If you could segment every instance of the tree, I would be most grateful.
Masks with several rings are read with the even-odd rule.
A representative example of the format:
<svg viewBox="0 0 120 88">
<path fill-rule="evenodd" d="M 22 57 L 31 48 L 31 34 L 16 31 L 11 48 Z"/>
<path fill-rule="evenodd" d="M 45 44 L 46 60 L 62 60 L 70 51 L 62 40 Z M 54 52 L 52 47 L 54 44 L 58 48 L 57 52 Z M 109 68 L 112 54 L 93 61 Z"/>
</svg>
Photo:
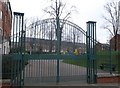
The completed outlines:
<svg viewBox="0 0 120 88">
<path fill-rule="evenodd" d="M 37 28 L 38 24 L 38 18 L 34 17 L 33 18 L 27 19 L 25 21 L 25 29 L 26 31 L 27 43 L 29 43 L 30 45 L 29 49 L 30 47 L 30 52 L 37 51 L 38 51 L 37 48 L 39 49 L 40 48 L 41 50 L 41 47 L 38 47 L 38 42 L 40 41 L 36 41 L 38 36 L 38 34 L 39 32 Z M 27 30 L 27 26 L 28 28 L 30 30 Z M 28 49 L 28 46 L 27 47 Z"/>
<path fill-rule="evenodd" d="M 63 11 L 65 8 L 66 4 L 63 4 L 61 0 L 54 0 L 56 1 L 50 0 L 52 1 L 56 4 L 52 5 L 44 10 L 46 12 L 51 16 L 52 16 L 53 19 L 54 17 L 54 22 L 56 23 L 53 23 L 55 27 L 56 39 L 57 37 L 56 50 L 57 54 L 60 54 L 61 44 L 61 38 L 62 30 L 64 26 L 64 25 L 68 18 L 70 18 L 71 10 L 67 12 L 63 17 L 62 14 L 63 16 Z M 57 70 L 57 78 L 56 82 L 58 83 L 59 81 L 59 77 L 60 73 L 59 75 L 59 70 Z M 59 68 L 59 61 L 57 58 L 57 68 Z M 72 6 L 71 8 L 73 8 Z M 61 19 L 62 17 L 62 21 Z"/>
<path fill-rule="evenodd" d="M 74 8 L 74 6 L 72 6 L 70 11 L 66 11 L 68 12 L 63 16 L 63 12 L 65 8 L 66 4 L 63 4 L 61 0 L 54 0 L 56 1 L 52 0 L 51 1 L 56 4 L 52 5 L 44 10 L 45 12 L 49 14 L 53 19 L 54 17 L 55 22 L 54 20 L 55 23 L 53 23 L 55 27 L 56 33 L 56 35 L 58 42 L 57 46 L 59 46 L 59 48 L 55 48 L 59 50 L 55 50 L 59 52 L 60 52 L 61 40 L 62 29 L 63 29 L 65 23 L 70 17 L 71 11 L 72 13 L 72 8 Z M 62 17 L 62 23 L 60 22 L 61 20 L 60 20 Z"/>
<path fill-rule="evenodd" d="M 104 7 L 107 12 L 107 14 L 108 15 L 104 16 L 103 17 L 106 22 L 105 26 L 104 24 L 104 29 L 108 29 L 112 36 L 115 36 L 114 47 L 115 52 L 117 49 L 117 36 L 116 35 L 118 34 L 119 28 L 119 13 L 120 15 L 119 10 L 120 9 L 118 5 L 118 2 L 108 2 L 110 3 L 106 3 L 106 5 Z"/>
</svg>

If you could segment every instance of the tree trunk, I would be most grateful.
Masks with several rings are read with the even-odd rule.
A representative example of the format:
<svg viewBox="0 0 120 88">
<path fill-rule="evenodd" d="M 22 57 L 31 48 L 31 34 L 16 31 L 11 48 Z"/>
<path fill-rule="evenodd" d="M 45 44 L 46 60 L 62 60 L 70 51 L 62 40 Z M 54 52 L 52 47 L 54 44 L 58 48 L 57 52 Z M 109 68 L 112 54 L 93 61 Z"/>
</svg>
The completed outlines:
<svg viewBox="0 0 120 88">
<path fill-rule="evenodd" d="M 115 35 L 114 47 L 114 50 L 117 51 L 117 35 Z"/>
</svg>

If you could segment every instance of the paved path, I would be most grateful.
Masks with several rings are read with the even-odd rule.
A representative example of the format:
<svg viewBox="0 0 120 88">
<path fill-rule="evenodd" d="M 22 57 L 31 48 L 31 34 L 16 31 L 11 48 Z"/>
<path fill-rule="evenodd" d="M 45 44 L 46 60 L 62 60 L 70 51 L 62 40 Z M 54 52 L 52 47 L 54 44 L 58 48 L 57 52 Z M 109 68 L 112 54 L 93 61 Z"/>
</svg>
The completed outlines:
<svg viewBox="0 0 120 88">
<path fill-rule="evenodd" d="M 32 60 L 28 62 L 30 63 L 26 66 L 25 71 L 25 82 L 26 86 L 28 83 L 29 85 L 44 83 L 49 83 L 50 81 L 50 83 L 54 82 L 54 83 L 56 82 L 57 70 L 57 60 L 36 60 L 32 61 Z M 80 81 L 81 79 L 81 83 L 86 82 L 86 68 L 84 67 L 82 67 L 70 64 L 64 63 L 61 61 L 60 62 L 60 80 L 61 82 L 74 81 Z"/>
<path fill-rule="evenodd" d="M 28 65 L 26 66 L 25 71 L 25 85 L 31 85 L 31 86 L 35 85 L 37 86 L 43 84 L 47 84 L 45 83 L 49 84 L 49 83 L 51 84 L 56 82 L 57 70 L 57 60 L 33 60 L 35 61 L 30 60 Z M 65 63 L 61 60 L 60 63 L 60 83 L 65 82 L 71 82 L 76 81 L 80 83 L 81 84 L 85 84 L 86 82 L 86 68 L 84 67 L 74 65 Z M 98 73 L 103 74 L 110 74 L 104 71 L 99 70 Z"/>
</svg>

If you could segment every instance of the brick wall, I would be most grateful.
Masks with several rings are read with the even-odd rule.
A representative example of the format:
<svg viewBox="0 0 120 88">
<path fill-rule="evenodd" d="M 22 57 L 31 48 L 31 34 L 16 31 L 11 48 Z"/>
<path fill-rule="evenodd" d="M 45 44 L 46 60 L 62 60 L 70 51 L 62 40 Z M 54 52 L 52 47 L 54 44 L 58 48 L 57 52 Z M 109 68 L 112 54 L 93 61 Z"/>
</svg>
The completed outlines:
<svg viewBox="0 0 120 88">
<path fill-rule="evenodd" d="M 12 10 L 8 10 L 11 8 L 7 8 L 10 6 L 8 6 L 9 4 L 10 3 L 5 4 L 7 3 L 3 3 L 2 9 L 3 13 L 3 17 L 2 15 L 3 19 L 2 17 L 3 24 L 2 22 L 3 27 L 2 25 L 4 31 L 3 35 L 5 39 L 9 39 L 9 38 L 11 34 L 11 28 L 12 24 L 11 21 L 12 23 L 11 19 L 12 21 L 11 16 L 12 16 L 11 12 L 8 12 Z"/>
<path fill-rule="evenodd" d="M 97 79 L 97 83 L 120 83 L 120 76 L 113 76 L 109 77 L 98 77 Z"/>
<path fill-rule="evenodd" d="M 118 35 L 120 34 L 116 35 L 117 39 L 116 37 L 116 48 L 119 52 L 120 50 L 120 35 Z M 111 47 L 112 50 L 116 50 L 115 49 L 115 35 L 110 41 Z"/>
<path fill-rule="evenodd" d="M 12 21 L 12 13 L 10 4 L 9 0 L 8 2 L 4 2 L 0 1 L 0 10 L 2 14 L 2 16 L 0 20 L 0 26 L 2 30 L 2 48 L 3 52 L 2 50 L 3 54 L 5 54 L 9 53 L 10 46 L 8 45 L 11 43 L 9 43 L 11 35 Z"/>
</svg>

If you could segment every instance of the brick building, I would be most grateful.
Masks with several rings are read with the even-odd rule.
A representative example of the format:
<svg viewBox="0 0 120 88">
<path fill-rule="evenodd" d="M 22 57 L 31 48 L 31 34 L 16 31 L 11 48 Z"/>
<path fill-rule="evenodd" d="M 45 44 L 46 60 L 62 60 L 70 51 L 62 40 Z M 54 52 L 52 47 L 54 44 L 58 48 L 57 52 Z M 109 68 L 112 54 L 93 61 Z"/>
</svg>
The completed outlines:
<svg viewBox="0 0 120 88">
<path fill-rule="evenodd" d="M 2 46 L 1 44 L 2 49 L 2 53 L 4 54 L 8 54 L 10 49 L 10 38 L 11 34 L 12 20 L 12 13 L 11 6 L 9 0 L 0 0 L 0 28 L 2 39 Z"/>
<path fill-rule="evenodd" d="M 99 52 L 104 51 L 108 51 L 110 46 L 111 45 L 107 44 L 98 42 L 96 44 L 96 51 Z"/>
<path fill-rule="evenodd" d="M 38 52 L 38 51 L 43 52 L 50 52 L 51 46 L 52 48 L 52 52 L 55 52 L 56 48 L 56 45 L 57 41 L 56 40 L 52 40 L 51 42 L 51 40 L 39 39 L 35 38 L 31 38 L 27 37 L 26 40 L 26 47 L 27 51 Z M 87 52 L 86 51 L 86 44 L 84 43 L 76 43 L 74 44 L 73 42 L 69 42 L 63 41 L 61 43 L 61 52 L 63 52 L 67 50 L 68 48 L 71 53 L 73 51 L 73 47 L 75 47 L 75 49 L 78 49 L 80 54 Z"/>
<path fill-rule="evenodd" d="M 120 51 L 120 34 L 117 34 L 116 37 L 116 50 L 119 51 Z M 110 49 L 115 50 L 115 36 L 113 38 L 112 37 L 110 41 L 111 47 L 112 48 Z"/>
</svg>

